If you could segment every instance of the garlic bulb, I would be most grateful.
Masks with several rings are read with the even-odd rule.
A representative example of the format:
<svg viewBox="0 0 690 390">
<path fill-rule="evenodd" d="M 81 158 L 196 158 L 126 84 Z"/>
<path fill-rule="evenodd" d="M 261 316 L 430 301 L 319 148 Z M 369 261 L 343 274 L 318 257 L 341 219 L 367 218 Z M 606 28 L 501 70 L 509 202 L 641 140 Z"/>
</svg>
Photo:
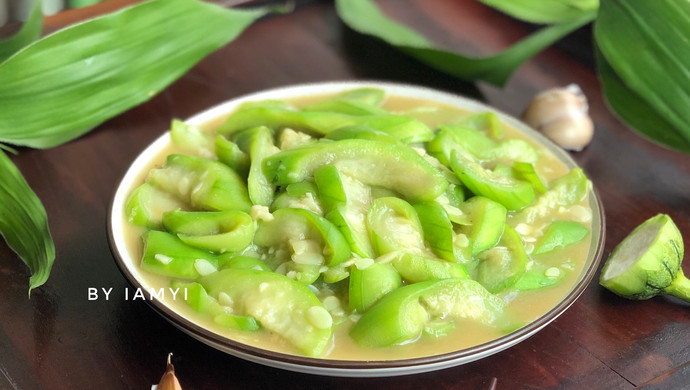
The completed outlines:
<svg viewBox="0 0 690 390">
<path fill-rule="evenodd" d="M 169 353 L 167 360 L 167 366 L 166 370 L 161 379 L 158 385 L 152 386 L 152 390 L 182 390 L 181 386 L 175 374 L 174 366 L 172 365 L 171 360 L 172 353 Z"/>
<path fill-rule="evenodd" d="M 579 151 L 588 145 L 592 140 L 594 129 L 593 123 L 588 114 L 588 106 L 586 98 L 579 87 L 575 83 L 563 88 L 558 88 L 547 90 L 537 95 L 527 108 L 523 114 L 523 120 L 529 125 L 538 130 L 554 142 L 565 149 Z"/>
</svg>

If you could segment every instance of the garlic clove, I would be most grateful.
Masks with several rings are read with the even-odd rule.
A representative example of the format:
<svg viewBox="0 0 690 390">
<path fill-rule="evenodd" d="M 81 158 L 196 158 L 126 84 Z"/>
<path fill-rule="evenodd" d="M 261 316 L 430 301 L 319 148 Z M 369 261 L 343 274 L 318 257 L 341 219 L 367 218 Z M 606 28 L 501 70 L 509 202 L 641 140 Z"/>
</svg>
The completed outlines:
<svg viewBox="0 0 690 390">
<path fill-rule="evenodd" d="M 156 390 L 182 390 L 180 383 L 175 375 L 173 363 L 172 365 L 171 360 L 172 353 L 169 353 L 167 360 L 167 366 L 166 370 L 157 386 Z"/>
<path fill-rule="evenodd" d="M 527 124 L 541 132 L 557 144 L 565 149 L 579 151 L 588 145 L 592 140 L 594 128 L 592 121 L 588 114 L 588 104 L 585 96 L 577 85 L 572 84 L 564 88 L 549 89 L 537 95 L 527 108 L 523 114 L 523 119 Z"/>
</svg>

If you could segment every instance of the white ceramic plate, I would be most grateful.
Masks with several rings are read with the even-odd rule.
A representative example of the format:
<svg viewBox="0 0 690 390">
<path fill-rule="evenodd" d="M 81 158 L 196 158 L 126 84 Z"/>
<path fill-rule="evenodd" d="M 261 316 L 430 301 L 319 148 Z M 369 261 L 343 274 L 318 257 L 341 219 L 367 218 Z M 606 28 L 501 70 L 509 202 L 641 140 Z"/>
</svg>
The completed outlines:
<svg viewBox="0 0 690 390">
<path fill-rule="evenodd" d="M 603 251 L 605 225 L 601 203 L 593 189 L 589 197 L 593 215 L 590 252 L 578 282 L 564 299 L 544 315 L 525 327 L 493 341 L 458 351 L 425 357 L 386 361 L 349 361 L 311 358 L 275 352 L 243 344 L 215 333 L 191 321 L 164 302 L 155 298 L 149 301 L 152 307 L 178 328 L 200 341 L 234 356 L 254 362 L 278 368 L 312 374 L 351 377 L 370 377 L 404 375 L 448 368 L 480 359 L 506 349 L 530 337 L 555 319 L 574 303 L 592 279 Z M 570 169 L 578 166 L 568 154 L 541 135 L 518 120 L 481 103 L 451 94 L 416 86 L 377 82 L 327 82 L 323 83 L 290 86 L 259 92 L 234 99 L 189 118 L 186 122 L 197 125 L 228 116 L 240 104 L 247 101 L 271 99 L 289 99 L 305 96 L 334 93 L 360 87 L 372 87 L 384 89 L 387 94 L 435 101 L 470 111 L 496 111 L 501 121 L 543 144 Z M 109 235 L 111 247 L 117 263 L 123 273 L 135 287 L 148 291 L 149 287 L 138 265 L 140 259 L 134 257 L 128 252 L 123 235 L 124 225 L 123 212 L 129 191 L 138 182 L 140 173 L 154 156 L 158 155 L 170 142 L 168 132 L 160 137 L 144 150 L 131 165 L 119 185 L 112 200 L 109 212 Z"/>
</svg>

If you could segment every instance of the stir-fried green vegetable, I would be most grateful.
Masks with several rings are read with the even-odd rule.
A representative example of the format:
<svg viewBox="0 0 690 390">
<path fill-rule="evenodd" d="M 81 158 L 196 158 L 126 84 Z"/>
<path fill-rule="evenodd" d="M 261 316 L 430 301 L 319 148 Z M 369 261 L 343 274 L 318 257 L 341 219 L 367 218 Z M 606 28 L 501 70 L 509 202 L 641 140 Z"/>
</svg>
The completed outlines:
<svg viewBox="0 0 690 390">
<path fill-rule="evenodd" d="M 276 334 L 302 354 L 319 357 L 327 347 L 334 326 L 351 326 L 350 337 L 361 346 L 380 347 L 409 342 L 419 337 L 443 337 L 463 321 L 477 322 L 501 332 L 512 322 L 505 296 L 547 288 L 560 282 L 568 271 L 553 264 L 560 250 L 581 240 L 589 232 L 584 225 L 569 221 L 557 211 L 582 205 L 589 185 L 581 170 L 574 170 L 545 186 L 538 174 L 546 171 L 535 146 L 506 138 L 494 115 L 457 115 L 452 125 L 441 125 L 438 129 L 422 128 L 432 133 L 427 144 L 407 144 L 381 128 L 352 125 L 353 121 L 386 118 L 382 123 L 399 123 L 400 116 L 381 107 L 382 90 L 365 89 L 346 92 L 301 109 L 279 100 L 243 103 L 217 130 L 204 134 L 176 121 L 170 136 L 185 151 L 194 155 L 170 154 L 164 167 L 151 170 L 146 181 L 133 191 L 125 211 L 132 224 L 152 229 L 146 233 L 142 269 L 173 278 L 173 285 L 185 285 L 193 290 L 189 305 L 224 328 L 257 331 L 253 324 Z M 451 149 L 438 141 L 445 134 L 461 135 Z M 216 158 L 196 157 L 212 151 L 215 138 Z M 553 222 L 544 234 L 542 225 Z"/>
</svg>

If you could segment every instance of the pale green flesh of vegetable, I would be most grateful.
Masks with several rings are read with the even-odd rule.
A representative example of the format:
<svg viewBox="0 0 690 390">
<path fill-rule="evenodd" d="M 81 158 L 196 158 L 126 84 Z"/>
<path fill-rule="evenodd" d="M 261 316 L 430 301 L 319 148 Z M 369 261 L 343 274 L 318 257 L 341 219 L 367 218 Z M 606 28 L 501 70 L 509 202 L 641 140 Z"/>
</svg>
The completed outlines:
<svg viewBox="0 0 690 390">
<path fill-rule="evenodd" d="M 558 285 L 566 272 L 527 257 L 521 235 L 511 227 L 521 213 L 538 213 L 538 223 L 551 216 L 551 205 L 578 205 L 589 185 L 580 170 L 551 182 L 545 194 L 535 192 L 531 183 L 515 180 L 511 165 L 516 155 L 541 156 L 532 145 L 512 142 L 486 113 L 458 119 L 476 139 L 467 145 L 491 145 L 491 151 L 468 151 L 468 166 L 479 173 L 473 181 L 511 206 L 511 211 L 499 202 L 479 195 L 474 187 L 461 184 L 463 179 L 428 154 L 427 145 L 407 145 L 399 141 L 366 135 L 367 128 L 346 128 L 331 140 L 271 122 L 276 131 L 265 126 L 229 132 L 227 136 L 196 134 L 180 123 L 175 124 L 178 139 L 201 150 L 216 150 L 218 160 L 172 154 L 163 168 L 154 169 L 130 209 L 141 208 L 145 217 L 132 220 L 142 225 L 167 231 L 148 231 L 148 246 L 141 266 L 147 271 L 174 278 L 173 283 L 199 282 L 208 293 L 206 301 L 200 289 L 189 304 L 194 308 L 203 300 L 213 313 L 205 315 L 219 326 L 243 332 L 242 326 L 257 334 L 277 333 L 295 353 L 316 357 L 326 353 L 324 332 L 309 333 L 320 326 L 335 330 L 336 340 L 353 324 L 352 342 L 363 348 L 413 342 L 419 337 L 448 338 L 461 330 L 460 322 L 492 328 L 491 332 L 502 333 L 512 320 L 506 316 L 504 297 Z M 300 115 L 301 109 L 279 100 L 243 103 L 237 110 L 280 110 Z M 181 210 L 166 211 L 162 223 L 145 206 L 170 197 L 181 203 Z M 367 109 L 361 104 L 344 104 L 338 99 L 321 104 L 310 102 L 309 111 Z M 536 199 L 515 195 L 510 189 L 517 183 Z M 525 170 L 535 175 L 543 164 L 539 159 Z M 234 189 L 235 202 L 222 202 L 230 196 L 212 196 Z M 527 232 L 539 229 L 526 221 L 521 221 Z M 214 179 L 224 175 L 232 185 Z M 375 94 L 363 94 L 361 98 L 378 99 Z M 310 303 L 303 307 L 292 298 Z M 215 302 L 226 312 L 219 315 Z M 197 167 L 208 166 L 207 174 Z M 408 297 L 406 292 L 422 289 Z"/>
<path fill-rule="evenodd" d="M 649 219 L 639 226 L 615 248 L 604 266 L 600 278 L 600 284 L 618 295 L 632 299 L 647 299 L 660 294 L 671 294 L 690 302 L 690 281 L 684 276 L 681 266 L 684 253 L 683 241 L 680 232 L 668 215 L 660 214 Z"/>
</svg>

